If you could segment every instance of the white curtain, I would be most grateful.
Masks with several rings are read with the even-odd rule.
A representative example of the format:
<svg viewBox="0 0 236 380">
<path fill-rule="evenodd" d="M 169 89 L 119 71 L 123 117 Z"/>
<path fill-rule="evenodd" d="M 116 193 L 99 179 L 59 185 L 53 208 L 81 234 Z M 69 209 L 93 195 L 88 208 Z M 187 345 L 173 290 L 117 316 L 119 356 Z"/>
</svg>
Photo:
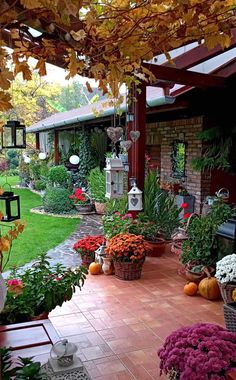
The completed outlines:
<svg viewBox="0 0 236 380">
<path fill-rule="evenodd" d="M 51 144 L 49 138 L 49 132 L 40 132 L 39 135 L 40 150 L 41 152 L 50 153 L 51 149 Z"/>
<path fill-rule="evenodd" d="M 59 131 L 59 149 L 66 155 L 69 151 L 71 145 L 74 141 L 74 131 Z"/>
</svg>

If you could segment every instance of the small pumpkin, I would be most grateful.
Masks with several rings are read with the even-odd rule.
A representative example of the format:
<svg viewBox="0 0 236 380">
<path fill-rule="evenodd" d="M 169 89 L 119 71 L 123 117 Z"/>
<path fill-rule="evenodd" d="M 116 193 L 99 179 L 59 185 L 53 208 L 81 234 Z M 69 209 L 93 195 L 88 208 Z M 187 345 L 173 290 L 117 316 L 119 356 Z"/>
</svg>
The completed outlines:
<svg viewBox="0 0 236 380">
<path fill-rule="evenodd" d="M 197 294 L 198 289 L 198 285 L 194 282 L 191 282 L 187 283 L 184 287 L 184 293 L 189 296 L 193 296 Z"/>
<path fill-rule="evenodd" d="M 207 278 L 202 279 L 200 283 L 199 284 L 199 292 L 201 296 L 209 300 L 214 300 L 220 298 L 220 290 L 217 281 L 215 277 L 208 276 Z"/>
<path fill-rule="evenodd" d="M 93 275 L 97 275 L 101 273 L 101 266 L 100 264 L 96 262 L 92 262 L 89 266 L 89 273 Z"/>
</svg>

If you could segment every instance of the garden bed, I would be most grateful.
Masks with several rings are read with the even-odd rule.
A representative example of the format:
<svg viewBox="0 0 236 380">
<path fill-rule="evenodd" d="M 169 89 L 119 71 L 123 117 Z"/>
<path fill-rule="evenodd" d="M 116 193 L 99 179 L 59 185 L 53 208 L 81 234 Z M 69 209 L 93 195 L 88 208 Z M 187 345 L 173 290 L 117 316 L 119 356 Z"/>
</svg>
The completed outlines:
<svg viewBox="0 0 236 380">
<path fill-rule="evenodd" d="M 38 207 L 31 208 L 30 211 L 31 213 L 44 215 L 56 217 L 65 218 L 72 218 L 74 219 L 79 218 L 79 219 L 83 218 L 83 215 L 79 213 L 78 212 L 77 210 L 73 210 L 69 213 L 63 214 L 59 214 L 49 213 L 45 211 L 43 206 L 36 206 Z M 91 215 L 91 212 L 90 213 Z"/>
</svg>

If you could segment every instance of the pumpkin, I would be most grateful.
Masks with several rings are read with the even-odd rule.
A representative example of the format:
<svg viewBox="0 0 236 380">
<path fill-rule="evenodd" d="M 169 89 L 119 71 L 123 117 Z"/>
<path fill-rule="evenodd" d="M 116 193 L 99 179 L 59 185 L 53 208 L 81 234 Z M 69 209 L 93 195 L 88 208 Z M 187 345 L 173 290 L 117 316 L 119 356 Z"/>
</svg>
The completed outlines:
<svg viewBox="0 0 236 380">
<path fill-rule="evenodd" d="M 211 300 L 218 299 L 220 296 L 220 290 L 217 281 L 215 277 L 210 277 L 209 275 L 209 277 L 202 279 L 200 283 L 199 284 L 199 292 L 201 296 L 207 299 Z"/>
<path fill-rule="evenodd" d="M 89 266 L 89 273 L 93 275 L 95 275 L 100 274 L 101 270 L 101 266 L 100 264 L 96 262 L 92 262 Z"/>
<path fill-rule="evenodd" d="M 197 284 L 193 282 L 191 282 L 187 283 L 184 287 L 184 293 L 189 296 L 193 296 L 196 295 L 196 294 L 198 290 L 198 286 Z"/>
</svg>

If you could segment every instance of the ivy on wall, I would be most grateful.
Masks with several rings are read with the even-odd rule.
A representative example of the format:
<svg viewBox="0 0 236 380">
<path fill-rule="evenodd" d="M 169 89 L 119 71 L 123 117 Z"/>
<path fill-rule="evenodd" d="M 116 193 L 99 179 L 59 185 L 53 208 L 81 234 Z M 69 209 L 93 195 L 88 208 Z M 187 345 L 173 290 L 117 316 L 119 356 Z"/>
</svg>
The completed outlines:
<svg viewBox="0 0 236 380">
<path fill-rule="evenodd" d="M 96 164 L 93 158 L 91 144 L 91 139 L 89 131 L 87 130 L 83 127 L 83 128 L 80 135 L 79 147 L 80 167 L 79 165 L 78 182 L 79 186 L 86 186 L 86 178 L 87 176 L 90 172 L 96 165 Z"/>
</svg>

